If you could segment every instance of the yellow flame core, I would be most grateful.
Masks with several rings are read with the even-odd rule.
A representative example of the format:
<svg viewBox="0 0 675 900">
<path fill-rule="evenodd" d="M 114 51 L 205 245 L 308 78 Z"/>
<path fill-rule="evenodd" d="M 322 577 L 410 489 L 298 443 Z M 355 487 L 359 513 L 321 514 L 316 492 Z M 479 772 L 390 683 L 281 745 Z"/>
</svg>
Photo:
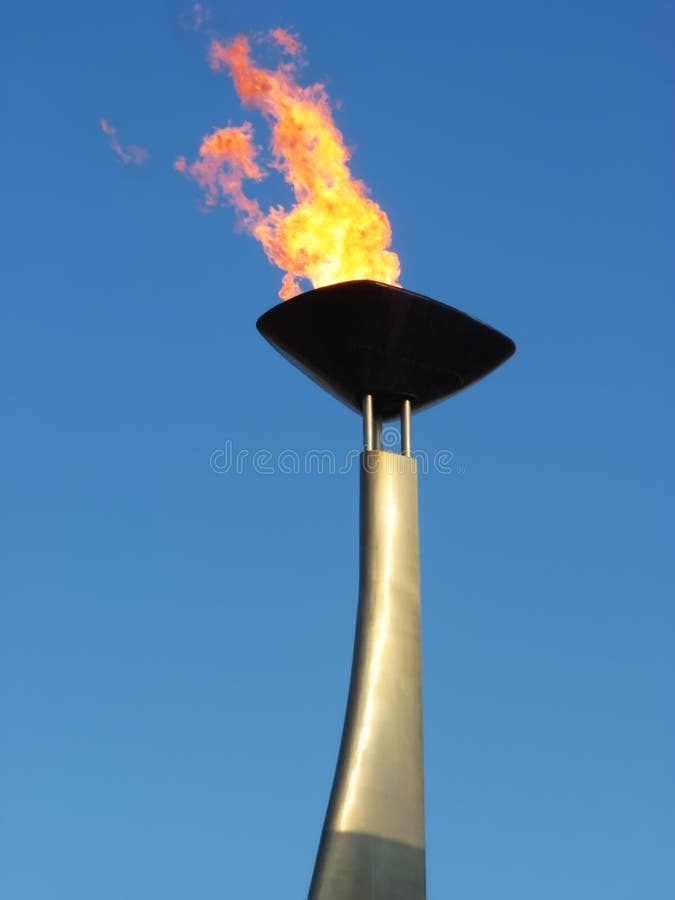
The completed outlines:
<svg viewBox="0 0 675 900">
<path fill-rule="evenodd" d="M 285 272 L 279 296 L 288 299 L 300 292 L 299 279 L 308 279 L 314 287 L 355 279 L 367 278 L 397 285 L 400 272 L 399 258 L 391 249 L 391 228 L 386 213 L 369 196 L 365 183 L 352 177 L 348 165 L 350 154 L 335 123 L 324 86 L 318 83 L 304 88 L 296 82 L 297 61 L 301 50 L 298 40 L 282 29 L 274 29 L 268 36 L 292 59 L 271 71 L 253 63 L 249 39 L 242 35 L 225 44 L 212 40 L 209 56 L 212 69 L 228 68 L 243 104 L 260 110 L 271 127 L 271 167 L 280 171 L 294 192 L 295 202 L 289 211 L 278 205 L 264 213 L 257 201 L 246 196 L 242 187 L 244 179 L 262 180 L 266 173 L 259 163 L 251 124 L 220 129 L 203 139 L 198 160 L 189 165 L 181 156 L 175 168 L 193 177 L 205 191 L 207 205 L 214 205 L 222 198 L 238 209 L 243 227 L 261 242 L 269 260 Z"/>
</svg>

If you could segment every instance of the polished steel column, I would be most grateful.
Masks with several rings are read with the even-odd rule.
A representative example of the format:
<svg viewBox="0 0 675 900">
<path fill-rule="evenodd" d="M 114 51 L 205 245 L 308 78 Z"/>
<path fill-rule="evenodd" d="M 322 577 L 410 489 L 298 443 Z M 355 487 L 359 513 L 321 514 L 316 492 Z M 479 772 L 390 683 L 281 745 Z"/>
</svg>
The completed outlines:
<svg viewBox="0 0 675 900">
<path fill-rule="evenodd" d="M 360 589 L 353 662 L 345 722 L 338 762 L 308 900 L 425 900 L 425 859 L 418 513 L 416 460 L 412 457 L 366 448 L 361 458 L 360 545 Z"/>
</svg>

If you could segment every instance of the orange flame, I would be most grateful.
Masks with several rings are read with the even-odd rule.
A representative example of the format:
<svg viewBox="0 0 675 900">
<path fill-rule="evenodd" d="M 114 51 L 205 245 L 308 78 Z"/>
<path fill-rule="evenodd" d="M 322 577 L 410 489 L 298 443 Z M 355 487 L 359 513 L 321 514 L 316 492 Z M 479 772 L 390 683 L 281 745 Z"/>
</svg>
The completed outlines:
<svg viewBox="0 0 675 900">
<path fill-rule="evenodd" d="M 127 145 L 124 148 L 117 139 L 117 129 L 104 118 L 100 118 L 100 123 L 101 129 L 108 138 L 108 142 L 110 147 L 122 160 L 126 164 L 130 164 L 141 165 L 146 162 L 149 157 L 149 152 L 147 148 L 132 144 Z"/>
<path fill-rule="evenodd" d="M 261 180 L 267 173 L 258 161 L 251 123 L 220 129 L 205 137 L 199 149 L 199 158 L 189 165 L 183 156 L 174 163 L 177 170 L 192 177 L 205 191 L 207 206 L 214 206 L 221 198 L 235 206 L 243 227 L 260 241 L 269 259 L 285 272 L 279 296 L 287 300 L 301 291 L 298 279 L 307 279 L 316 287 L 353 279 L 368 278 L 396 285 L 400 272 L 399 258 L 391 249 L 391 228 L 386 213 L 369 197 L 366 185 L 352 176 L 348 166 L 350 154 L 333 119 L 331 107 L 323 84 L 300 87 L 295 78 L 301 46 L 298 40 L 284 29 L 276 28 L 267 35 L 292 59 L 271 71 L 253 63 L 249 39 L 240 35 L 226 44 L 212 40 L 209 57 L 212 69 L 228 68 L 243 104 L 261 111 L 271 127 L 271 168 L 281 172 L 294 193 L 295 202 L 290 211 L 275 205 L 265 214 L 256 200 L 248 198 L 243 191 L 243 179 Z"/>
<path fill-rule="evenodd" d="M 299 41 L 285 30 L 281 28 L 276 28 L 269 31 L 269 36 L 284 50 L 291 56 L 296 56 L 299 54 L 301 47 Z"/>
<path fill-rule="evenodd" d="M 211 16 L 210 9 L 202 3 L 196 1 L 189 9 L 179 15 L 178 19 L 180 26 L 186 30 L 199 30 L 207 23 Z"/>
</svg>

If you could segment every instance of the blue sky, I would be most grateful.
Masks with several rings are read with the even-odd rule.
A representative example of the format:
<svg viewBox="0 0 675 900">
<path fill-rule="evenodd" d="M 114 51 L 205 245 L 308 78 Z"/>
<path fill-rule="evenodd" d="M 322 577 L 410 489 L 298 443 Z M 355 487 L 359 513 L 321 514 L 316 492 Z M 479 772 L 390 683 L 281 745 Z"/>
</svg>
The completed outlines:
<svg viewBox="0 0 675 900">
<path fill-rule="evenodd" d="M 254 330 L 256 317 L 276 302 L 279 277 L 253 239 L 234 232 L 230 209 L 200 214 L 197 189 L 171 169 L 178 153 L 192 159 L 203 133 L 245 119 L 228 78 L 208 70 L 204 36 L 179 27 L 181 3 L 6 3 L 2 13 L 2 227 L 3 543 L 1 586 L 0 892 L 10 900 L 297 899 L 307 891 L 335 762 L 346 695 L 356 603 L 357 475 L 216 474 L 208 461 L 228 440 L 235 450 L 333 448 L 339 459 L 360 444 L 359 421 L 275 355 Z M 298 30 L 308 48 L 307 79 L 326 81 L 358 175 L 390 216 L 406 287 L 454 304 L 514 337 L 519 353 L 491 378 L 413 420 L 416 448 L 453 453 L 453 472 L 421 477 L 428 881 L 429 898 L 473 900 L 670 900 L 674 894 L 673 573 L 673 114 L 675 14 L 666 2 L 346 3 L 333 9 L 305 2 L 212 3 L 212 27 L 223 37 L 282 25 Z M 102 115 L 117 125 L 120 140 L 150 148 L 145 166 L 125 166 L 111 153 L 98 126 Z"/>
</svg>

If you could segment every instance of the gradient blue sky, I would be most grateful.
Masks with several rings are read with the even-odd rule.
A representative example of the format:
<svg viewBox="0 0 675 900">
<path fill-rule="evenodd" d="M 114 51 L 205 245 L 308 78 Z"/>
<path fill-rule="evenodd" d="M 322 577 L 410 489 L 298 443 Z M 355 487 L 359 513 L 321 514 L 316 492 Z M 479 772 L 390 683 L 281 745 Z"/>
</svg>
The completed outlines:
<svg viewBox="0 0 675 900">
<path fill-rule="evenodd" d="M 348 680 L 357 587 L 357 476 L 214 474 L 209 457 L 229 440 L 235 449 L 334 448 L 339 457 L 360 445 L 359 421 L 276 356 L 255 331 L 255 318 L 275 302 L 280 277 L 253 240 L 235 232 L 229 208 L 201 215 L 196 187 L 171 170 L 178 153 L 192 157 L 204 132 L 244 118 L 228 78 L 208 70 L 204 36 L 179 27 L 180 2 L 52 3 L 5 4 L 1 14 L 2 152 L 2 520 L 0 894 L 8 900 L 294 900 L 306 894 L 337 753 Z M 224 37 L 281 25 L 296 28 L 308 46 L 307 79 L 326 80 L 358 174 L 390 215 L 405 286 L 456 305 L 510 334 L 518 343 L 517 356 L 488 380 L 414 420 L 416 448 L 453 451 L 454 472 L 421 477 L 428 878 L 430 900 L 671 900 L 675 893 L 673 586 L 673 316 L 675 12 L 668 2 L 514 2 L 281 4 L 212 3 L 214 29 Z M 120 139 L 150 148 L 147 166 L 123 166 L 98 130 L 101 115 L 118 125 Z"/>
</svg>

